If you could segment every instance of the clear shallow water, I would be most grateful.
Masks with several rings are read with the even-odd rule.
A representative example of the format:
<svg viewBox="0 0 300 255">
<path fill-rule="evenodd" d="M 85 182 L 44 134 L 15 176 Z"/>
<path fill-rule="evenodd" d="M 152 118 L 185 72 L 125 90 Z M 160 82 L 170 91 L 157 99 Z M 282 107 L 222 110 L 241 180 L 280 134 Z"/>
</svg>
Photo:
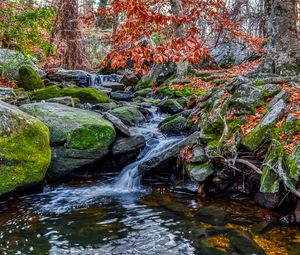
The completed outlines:
<svg viewBox="0 0 300 255">
<path fill-rule="evenodd" d="M 299 230 L 292 228 L 284 228 L 272 223 L 276 216 L 251 204 L 246 205 L 238 204 L 225 200 L 216 199 L 202 203 L 195 195 L 178 192 L 170 192 L 168 186 L 141 186 L 138 165 L 148 158 L 160 153 L 180 139 L 178 138 L 166 138 L 160 134 L 156 125 L 162 120 L 162 116 L 154 114 L 152 122 L 136 130 L 144 135 L 147 141 L 147 146 L 141 153 L 135 163 L 129 165 L 112 181 L 87 179 L 75 182 L 71 182 L 55 187 L 46 187 L 42 193 L 30 195 L 0 203 L 0 254 L 35 254 L 39 255 L 50 254 L 56 255 L 65 254 L 99 255 L 106 254 L 176 255 L 187 254 L 215 255 L 230 254 L 280 254 L 300 255 L 300 241 Z"/>
<path fill-rule="evenodd" d="M 235 241 L 229 240 L 230 232 L 234 230 L 241 234 L 249 235 L 257 244 L 261 245 L 268 254 L 300 254 L 295 252 L 300 246 L 300 232 L 295 228 L 285 228 L 267 223 L 277 216 L 258 207 L 248 204 L 243 205 L 224 200 L 207 201 L 203 204 L 193 195 L 189 195 L 168 191 L 168 187 L 153 187 L 152 191 L 147 193 L 117 193 L 103 192 L 96 197 L 87 196 L 86 190 L 90 191 L 104 184 L 88 180 L 84 182 L 67 184 L 39 194 L 24 197 L 0 204 L 0 254 L 162 254 L 243 254 L 235 250 Z"/>
</svg>

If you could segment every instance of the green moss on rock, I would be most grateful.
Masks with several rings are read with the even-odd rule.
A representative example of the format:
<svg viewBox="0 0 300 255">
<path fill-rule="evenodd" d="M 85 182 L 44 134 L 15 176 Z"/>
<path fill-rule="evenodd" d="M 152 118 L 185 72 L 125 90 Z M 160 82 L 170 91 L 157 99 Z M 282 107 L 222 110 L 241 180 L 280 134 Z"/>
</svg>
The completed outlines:
<svg viewBox="0 0 300 255">
<path fill-rule="evenodd" d="M 103 92 L 102 91 L 95 88 L 63 88 L 63 89 L 58 86 L 50 86 L 43 89 L 35 91 L 31 94 L 32 97 L 38 100 L 44 100 L 57 97 L 61 97 L 70 96 L 74 98 L 78 98 L 82 103 L 107 103 L 111 102 L 111 101 L 107 95 Z"/>
<path fill-rule="evenodd" d="M 30 91 L 43 88 L 45 87 L 45 85 L 43 81 L 38 74 L 32 67 L 25 65 L 26 66 L 22 66 L 19 70 L 19 74 L 18 87 L 21 88 L 25 89 L 26 91 Z"/>
<path fill-rule="evenodd" d="M 145 117 L 143 115 L 138 109 L 137 107 L 129 106 L 131 107 L 123 106 L 125 107 L 120 107 L 110 111 L 108 112 L 111 114 L 122 120 L 124 124 L 132 126 L 139 124 L 145 121 Z"/>
<path fill-rule="evenodd" d="M 298 144 L 291 154 L 287 157 L 287 160 L 286 160 L 289 171 L 289 176 L 297 181 L 299 181 L 300 173 L 300 144 Z"/>
<path fill-rule="evenodd" d="M 161 129 L 162 133 L 169 134 L 180 134 L 180 133 L 185 131 L 187 122 L 186 118 L 180 116 L 167 122 L 160 126 L 160 131 Z"/>
<path fill-rule="evenodd" d="M 49 142 L 49 130 L 44 124 L 37 119 L 32 117 L 12 106 L 4 103 L 0 101 L 0 116 L 1 114 L 0 124 L 0 195 L 2 195 L 15 190 L 24 188 L 42 181 L 49 166 L 51 158 L 51 152 Z"/>
<path fill-rule="evenodd" d="M 185 164 L 185 169 L 187 173 L 190 178 L 191 179 L 198 182 L 202 182 L 206 180 L 210 175 L 214 173 L 214 170 L 210 167 L 208 163 L 203 163 L 205 164 Z"/>
<path fill-rule="evenodd" d="M 142 89 L 135 92 L 134 94 L 137 98 L 137 96 L 146 97 L 150 92 L 151 94 L 152 90 L 151 88 L 144 88 L 146 89 Z"/>
<path fill-rule="evenodd" d="M 155 83 L 155 81 L 154 80 L 150 78 L 145 78 L 147 79 L 142 80 L 141 79 L 135 87 L 135 91 L 137 91 L 145 89 L 149 89 L 150 87 L 150 90 Z"/>
<path fill-rule="evenodd" d="M 47 175 L 51 179 L 55 179 L 70 174 L 79 167 L 90 164 L 97 160 L 99 160 L 107 154 L 109 150 L 109 146 L 113 143 L 116 137 L 116 132 L 113 124 L 103 118 L 98 114 L 94 112 L 78 109 L 55 103 L 36 103 L 34 104 L 21 105 L 20 109 L 39 119 L 47 125 L 50 131 L 50 137 L 53 155 L 52 162 Z"/>
</svg>

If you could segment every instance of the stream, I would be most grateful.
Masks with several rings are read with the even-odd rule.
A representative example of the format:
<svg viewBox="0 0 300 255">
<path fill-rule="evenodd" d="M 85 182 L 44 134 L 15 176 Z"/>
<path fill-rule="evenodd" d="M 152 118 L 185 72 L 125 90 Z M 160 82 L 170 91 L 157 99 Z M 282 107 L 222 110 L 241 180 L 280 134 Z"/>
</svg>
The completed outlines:
<svg viewBox="0 0 300 255">
<path fill-rule="evenodd" d="M 87 178 L 67 182 L 58 186 L 45 186 L 43 192 L 10 199 L 5 202 L 0 202 L 0 254 L 35 254 L 39 255 L 48 254 L 58 255 L 63 254 L 125 254 L 169 255 L 190 254 L 218 255 L 227 254 L 288 254 L 293 255 L 300 254 L 300 229 L 283 227 L 276 224 L 276 214 L 258 207 L 252 203 L 242 204 L 234 202 L 221 198 L 209 199 L 204 203 L 195 196 L 184 189 L 177 189 L 166 183 L 156 183 L 146 184 L 142 182 L 138 167 L 142 162 L 160 153 L 180 140 L 180 137 L 164 137 L 157 128 L 158 124 L 164 117 L 152 110 L 154 116 L 150 123 L 134 129 L 146 138 L 147 146 L 143 149 L 135 162 L 126 166 L 118 176 L 111 174 L 105 174 L 101 179 Z"/>
</svg>

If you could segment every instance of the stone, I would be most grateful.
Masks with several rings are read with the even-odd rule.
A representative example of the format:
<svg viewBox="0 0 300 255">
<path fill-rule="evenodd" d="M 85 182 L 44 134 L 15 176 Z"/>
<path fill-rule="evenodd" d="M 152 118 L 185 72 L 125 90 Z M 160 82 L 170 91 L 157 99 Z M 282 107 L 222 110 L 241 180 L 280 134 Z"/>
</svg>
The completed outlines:
<svg viewBox="0 0 300 255">
<path fill-rule="evenodd" d="M 283 90 L 275 96 L 268 104 L 269 109 L 270 108 L 274 106 L 279 100 L 284 100 L 282 101 L 287 102 L 290 97 L 290 93 L 286 90 Z"/>
<path fill-rule="evenodd" d="M 58 97 L 45 100 L 45 102 L 53 103 L 57 103 L 68 106 L 75 107 L 76 100 L 75 100 L 71 97 L 69 96 L 65 96 L 67 97 Z"/>
<path fill-rule="evenodd" d="M 151 78 L 147 77 L 149 78 L 145 78 L 139 81 L 137 85 L 136 85 L 134 89 L 136 90 L 134 91 L 138 91 L 146 89 L 152 89 L 152 87 L 155 83 L 155 81 Z"/>
<path fill-rule="evenodd" d="M 141 124 L 146 121 L 146 120 L 143 114 L 139 111 L 138 107 L 132 106 L 125 106 L 117 108 L 116 108 L 110 111 L 109 112 L 109 113 L 118 118 L 126 125 L 133 126 L 140 124 Z"/>
<path fill-rule="evenodd" d="M 206 156 L 204 148 L 201 146 L 198 145 L 194 147 L 192 153 L 192 157 L 190 161 L 192 163 L 199 163 L 197 164 L 205 163 L 207 160 L 207 156 Z"/>
<path fill-rule="evenodd" d="M 266 84 L 262 85 L 258 87 L 261 91 L 263 95 L 264 98 L 268 98 L 273 96 L 276 95 L 281 92 L 281 89 L 275 84 Z"/>
<path fill-rule="evenodd" d="M 41 77 L 45 76 L 45 72 L 40 69 L 26 56 L 19 52 L 13 50 L 7 49 L 1 49 L 0 47 L 0 71 L 2 72 L 3 76 L 6 76 L 15 80 L 19 80 L 19 70 L 22 66 L 26 65 L 32 67 L 38 74 Z"/>
<path fill-rule="evenodd" d="M 244 232 L 242 232 L 237 230 L 233 230 L 227 234 L 232 248 L 241 255 L 265 255 L 265 253 L 261 247 L 257 244 L 252 239 L 249 235 Z"/>
<path fill-rule="evenodd" d="M 119 155 L 137 151 L 138 150 L 146 146 L 146 141 L 144 137 L 140 135 L 136 135 L 136 136 L 118 138 L 115 142 L 112 147 L 112 154 L 115 155 Z"/>
<path fill-rule="evenodd" d="M 259 123 L 252 132 L 246 135 L 242 141 L 242 143 L 248 150 L 253 151 L 258 148 L 258 147 L 264 140 L 268 138 L 271 131 L 274 126 L 283 116 L 286 112 L 287 108 L 285 102 L 281 99 L 274 105 L 270 109 L 264 116 Z"/>
<path fill-rule="evenodd" d="M 160 126 L 160 129 L 163 134 L 170 135 L 174 135 L 179 134 L 185 131 L 186 127 L 187 119 L 181 116 L 176 117 L 178 118 L 173 119 L 168 122 L 165 123 Z"/>
<path fill-rule="evenodd" d="M 13 191 L 26 188 L 36 184 L 42 181 L 50 164 L 51 156 L 49 137 L 49 130 L 41 121 L 21 111 L 16 107 L 0 101 L 0 174 L 0 195 L 3 195 Z"/>
<path fill-rule="evenodd" d="M 174 99 L 169 99 L 162 101 L 159 105 L 158 103 L 158 107 L 161 112 L 166 113 L 175 114 L 182 111 L 183 109 L 183 107 Z"/>
<path fill-rule="evenodd" d="M 107 89 L 108 88 L 109 90 L 110 88 L 112 92 L 120 91 L 124 91 L 125 87 L 124 84 L 116 82 L 112 82 L 108 81 L 106 82 L 104 82 L 100 85 L 103 87 Z"/>
<path fill-rule="evenodd" d="M 214 170 L 210 167 L 208 163 L 203 163 L 205 164 L 186 164 L 185 169 L 190 179 L 197 182 L 204 182 L 210 175 L 214 173 Z"/>
<path fill-rule="evenodd" d="M 299 181 L 300 177 L 300 144 L 298 144 L 294 149 L 290 155 L 288 156 L 286 161 L 289 171 L 289 173 L 290 177 L 297 181 Z"/>
<path fill-rule="evenodd" d="M 142 89 L 135 92 L 134 95 L 135 97 L 142 96 L 140 97 L 145 97 L 151 93 L 152 91 L 152 89 L 150 88 L 144 88 L 146 89 Z"/>
<path fill-rule="evenodd" d="M 49 87 L 32 92 L 32 97 L 38 101 L 45 100 L 52 98 L 70 96 L 73 98 L 77 98 L 79 99 L 81 103 L 110 103 L 111 101 L 107 95 L 108 94 L 106 94 L 100 90 L 95 88 L 61 88 L 58 86 L 47 86 Z"/>
<path fill-rule="evenodd" d="M 98 110 L 106 112 L 107 111 L 112 110 L 118 107 L 118 105 L 114 102 L 110 102 L 112 103 L 100 103 L 92 105 L 91 111 L 92 110 Z"/>
<path fill-rule="evenodd" d="M 211 55 L 214 60 L 217 64 L 218 66 L 223 67 L 228 67 L 241 64 L 241 63 L 257 59 L 261 56 L 259 53 L 252 50 L 246 45 L 239 43 L 229 42 L 225 42 L 218 45 L 218 46 L 211 50 Z"/>
<path fill-rule="evenodd" d="M 172 167 L 175 162 L 181 151 L 184 147 L 192 145 L 196 143 L 200 133 L 199 132 L 195 132 L 189 136 L 181 140 L 180 140 L 168 147 L 163 149 L 162 150 L 158 155 L 154 155 L 154 156 L 144 161 L 139 167 L 139 168 L 143 173 L 163 169 L 167 167 Z"/>
<path fill-rule="evenodd" d="M 0 87 L 0 100 L 10 104 L 19 105 L 27 103 L 30 103 L 30 99 L 27 92 L 23 89 L 16 89 L 10 88 Z"/>
<path fill-rule="evenodd" d="M 135 86 L 139 81 L 139 79 L 132 73 L 126 73 L 121 80 L 121 84 L 122 83 L 127 87 L 131 86 Z"/>
<path fill-rule="evenodd" d="M 264 97 L 262 92 L 259 88 L 246 84 L 242 84 L 236 88 L 232 98 L 230 100 L 230 105 L 234 106 L 235 107 L 239 107 L 247 109 L 252 109 L 262 105 L 263 99 Z"/>
<path fill-rule="evenodd" d="M 90 164 L 103 158 L 108 153 L 110 145 L 115 141 L 116 133 L 113 124 L 104 119 L 97 113 L 70 107 L 54 103 L 46 103 L 42 102 L 32 104 L 22 105 L 20 109 L 29 114 L 41 120 L 49 128 L 52 153 L 52 162 L 47 174 L 48 179 L 54 180 L 73 173 L 80 167 Z"/>
<path fill-rule="evenodd" d="M 18 88 L 22 88 L 27 91 L 30 91 L 43 88 L 45 87 L 45 85 L 43 81 L 38 74 L 32 67 L 28 66 L 22 66 L 19 70 Z"/>
<path fill-rule="evenodd" d="M 131 135 L 130 129 L 118 118 L 115 116 L 107 112 L 103 114 L 103 117 L 112 123 L 113 123 L 113 124 L 117 130 L 118 130 L 123 134 L 130 137 Z"/>
<path fill-rule="evenodd" d="M 281 99 L 266 113 L 257 126 L 257 128 L 259 128 L 272 124 L 276 124 L 283 116 L 286 113 L 287 109 L 285 102 Z"/>
<path fill-rule="evenodd" d="M 227 222 L 226 221 L 226 212 L 218 207 L 211 205 L 209 206 L 205 206 L 199 209 L 198 210 L 194 215 L 195 218 L 199 220 L 208 224 L 220 226 L 224 226 Z"/>
<path fill-rule="evenodd" d="M 272 209 L 277 208 L 281 200 L 281 197 L 279 193 L 269 193 L 257 192 L 255 195 L 255 201 L 261 206 L 268 209 Z"/>
<path fill-rule="evenodd" d="M 111 92 L 110 95 L 111 99 L 118 101 L 128 101 L 128 102 L 132 100 L 134 97 L 133 93 L 129 92 Z"/>
</svg>

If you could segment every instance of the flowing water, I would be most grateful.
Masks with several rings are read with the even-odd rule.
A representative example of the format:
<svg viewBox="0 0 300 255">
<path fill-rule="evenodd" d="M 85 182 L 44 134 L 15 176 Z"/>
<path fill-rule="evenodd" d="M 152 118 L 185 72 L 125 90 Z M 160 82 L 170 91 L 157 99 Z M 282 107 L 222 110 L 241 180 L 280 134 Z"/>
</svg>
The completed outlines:
<svg viewBox="0 0 300 255">
<path fill-rule="evenodd" d="M 223 199 L 208 200 L 204 204 L 193 194 L 172 189 L 168 184 L 154 184 L 147 186 L 142 186 L 138 166 L 145 160 L 160 153 L 180 140 L 180 137 L 166 138 L 158 131 L 157 126 L 163 117 L 155 113 L 151 123 L 136 129 L 146 137 L 147 146 L 140 154 L 137 161 L 125 167 L 119 175 L 112 180 L 104 176 L 101 180 L 87 179 L 79 181 L 71 181 L 59 186 L 46 186 L 43 192 L 13 199 L 0 203 L 0 254 L 52 254 L 56 255 L 65 254 L 104 254 L 142 254 L 152 255 L 206 254 L 210 255 L 229 254 L 272 254 L 300 254 L 300 240 L 299 231 L 295 228 L 286 228 L 278 226 L 273 220 L 278 216 L 251 204 L 239 204 Z"/>
</svg>

